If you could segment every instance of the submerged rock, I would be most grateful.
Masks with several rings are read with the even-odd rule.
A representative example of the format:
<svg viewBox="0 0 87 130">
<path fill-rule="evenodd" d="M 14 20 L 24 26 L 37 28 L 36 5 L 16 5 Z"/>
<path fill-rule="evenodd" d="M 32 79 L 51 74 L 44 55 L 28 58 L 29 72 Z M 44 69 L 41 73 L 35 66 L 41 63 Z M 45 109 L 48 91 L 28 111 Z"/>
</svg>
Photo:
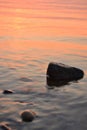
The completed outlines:
<svg viewBox="0 0 87 130">
<path fill-rule="evenodd" d="M 21 115 L 22 121 L 26 122 L 30 122 L 33 121 L 36 115 L 36 113 L 32 111 L 28 110 L 27 110 L 23 112 L 22 113 Z"/>
<path fill-rule="evenodd" d="M 71 81 L 75 81 L 80 79 L 83 78 L 84 74 L 84 73 L 81 69 L 70 66 L 60 63 L 51 63 L 48 65 L 47 72 L 47 84 L 50 85 L 55 84 L 53 85 L 59 86 L 64 85 Z"/>
<path fill-rule="evenodd" d="M 32 82 L 32 80 L 26 77 L 22 77 L 18 80 L 20 80 L 24 82 Z"/>
<path fill-rule="evenodd" d="M 12 94 L 15 93 L 11 90 L 5 90 L 4 89 L 3 94 Z"/>
</svg>

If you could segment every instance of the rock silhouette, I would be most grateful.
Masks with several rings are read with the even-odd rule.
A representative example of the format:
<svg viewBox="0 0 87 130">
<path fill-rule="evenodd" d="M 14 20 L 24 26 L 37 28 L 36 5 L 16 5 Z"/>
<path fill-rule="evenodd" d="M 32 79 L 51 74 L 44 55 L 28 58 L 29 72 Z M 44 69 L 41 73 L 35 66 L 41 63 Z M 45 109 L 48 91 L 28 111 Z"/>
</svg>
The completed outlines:
<svg viewBox="0 0 87 130">
<path fill-rule="evenodd" d="M 47 70 L 47 84 L 50 86 L 54 86 L 52 85 L 59 86 L 60 86 L 68 84 L 68 82 L 72 81 L 76 81 L 82 78 L 83 78 L 84 74 L 84 73 L 81 69 L 66 65 L 61 63 L 56 63 L 52 62 L 50 63 L 49 64 Z"/>
</svg>

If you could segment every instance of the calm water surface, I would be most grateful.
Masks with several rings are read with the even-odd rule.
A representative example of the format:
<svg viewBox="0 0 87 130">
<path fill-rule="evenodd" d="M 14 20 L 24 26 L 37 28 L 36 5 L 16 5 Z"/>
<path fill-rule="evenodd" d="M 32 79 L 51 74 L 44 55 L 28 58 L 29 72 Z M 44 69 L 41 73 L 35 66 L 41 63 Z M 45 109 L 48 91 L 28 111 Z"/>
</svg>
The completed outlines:
<svg viewBox="0 0 87 130">
<path fill-rule="evenodd" d="M 87 1 L 85 0 L 39 0 L 32 0 L 34 1 L 26 0 L 14 0 L 16 1 L 8 0 L 0 0 L 0 123 L 8 124 L 13 130 L 75 130 L 87 130 Z M 48 64 L 52 61 L 59 62 L 74 66 L 83 69 L 85 74 L 84 78 L 77 82 L 71 83 L 68 85 L 63 86 L 59 88 L 55 86 L 51 89 L 47 86 L 46 81 L 46 72 Z M 38 116 L 32 123 L 25 123 L 21 121 L 20 114 L 22 111 L 28 109 L 32 110 L 36 112 Z M 6 95 L 2 94 L 4 89 L 10 89 L 14 91 L 14 94 L 10 95 Z"/>
</svg>

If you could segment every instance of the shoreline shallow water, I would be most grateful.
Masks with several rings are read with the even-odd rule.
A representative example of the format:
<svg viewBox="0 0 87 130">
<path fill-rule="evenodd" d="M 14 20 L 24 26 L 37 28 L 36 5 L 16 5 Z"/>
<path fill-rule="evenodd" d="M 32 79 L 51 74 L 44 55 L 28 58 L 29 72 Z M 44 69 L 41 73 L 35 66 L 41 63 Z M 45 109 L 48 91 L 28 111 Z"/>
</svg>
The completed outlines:
<svg viewBox="0 0 87 130">
<path fill-rule="evenodd" d="M 47 49 L 47 52 L 40 48 L 39 50 L 38 48 L 34 51 L 25 51 L 25 52 L 18 49 L 16 52 L 11 50 L 11 52 L 7 50 L 7 54 L 5 49 L 5 51 L 6 55 L 3 55 L 1 60 L 0 73 L 0 101 L 1 103 L 0 108 L 1 106 L 0 114 L 1 114 L 0 118 L 0 122 L 9 124 L 9 126 L 13 129 L 17 129 L 17 130 L 21 129 L 24 130 L 24 129 L 28 130 L 29 128 L 34 130 L 43 129 L 49 129 L 53 130 L 60 129 L 65 129 L 69 130 L 78 129 L 83 130 L 81 129 L 86 129 L 86 106 L 87 94 L 86 87 L 87 79 L 86 81 L 87 76 L 86 69 L 86 57 L 74 53 L 73 55 L 69 55 L 57 53 L 55 54 L 54 52 Z M 69 64 L 83 69 L 85 73 L 85 74 L 84 78 L 78 81 L 77 83 L 73 82 L 68 85 L 58 88 L 55 85 L 54 89 L 48 89 L 48 87 L 46 83 L 46 71 L 48 63 L 52 60 L 53 61 L 59 60 L 58 61 L 65 63 L 65 62 Z M 21 120 L 20 115 L 21 111 L 25 110 L 28 109 L 32 110 L 36 112 L 38 116 L 32 123 L 23 123 Z M 14 91 L 15 91 L 15 93 L 10 95 L 3 95 L 2 92 L 5 89 L 10 89 Z M 61 51 L 61 53 L 65 53 L 63 52 Z M 4 49 L 6 48 L 1 48 Z M 67 48 L 65 51 L 66 52 Z M 28 54 L 30 53 L 31 55 Z"/>
</svg>

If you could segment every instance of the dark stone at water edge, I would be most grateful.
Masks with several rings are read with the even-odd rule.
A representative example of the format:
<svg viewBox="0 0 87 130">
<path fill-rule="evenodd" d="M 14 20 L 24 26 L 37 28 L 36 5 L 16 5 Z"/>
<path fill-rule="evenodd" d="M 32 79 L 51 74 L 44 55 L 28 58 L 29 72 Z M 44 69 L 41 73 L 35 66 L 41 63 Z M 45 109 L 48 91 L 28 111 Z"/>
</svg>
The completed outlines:
<svg viewBox="0 0 87 130">
<path fill-rule="evenodd" d="M 32 111 L 28 110 L 27 110 L 23 112 L 22 113 L 21 115 L 22 121 L 27 122 L 32 122 L 34 119 L 36 115 L 36 113 Z"/>
<path fill-rule="evenodd" d="M 81 69 L 70 66 L 60 63 L 53 63 L 55 62 L 51 63 L 48 65 L 47 72 L 47 83 L 48 85 L 52 85 L 52 83 L 55 85 L 59 86 L 67 84 L 69 81 L 76 81 L 82 78 L 83 78 L 84 74 L 84 73 Z"/>
<path fill-rule="evenodd" d="M 5 90 L 4 89 L 3 94 L 12 94 L 15 93 L 11 90 Z"/>
</svg>

